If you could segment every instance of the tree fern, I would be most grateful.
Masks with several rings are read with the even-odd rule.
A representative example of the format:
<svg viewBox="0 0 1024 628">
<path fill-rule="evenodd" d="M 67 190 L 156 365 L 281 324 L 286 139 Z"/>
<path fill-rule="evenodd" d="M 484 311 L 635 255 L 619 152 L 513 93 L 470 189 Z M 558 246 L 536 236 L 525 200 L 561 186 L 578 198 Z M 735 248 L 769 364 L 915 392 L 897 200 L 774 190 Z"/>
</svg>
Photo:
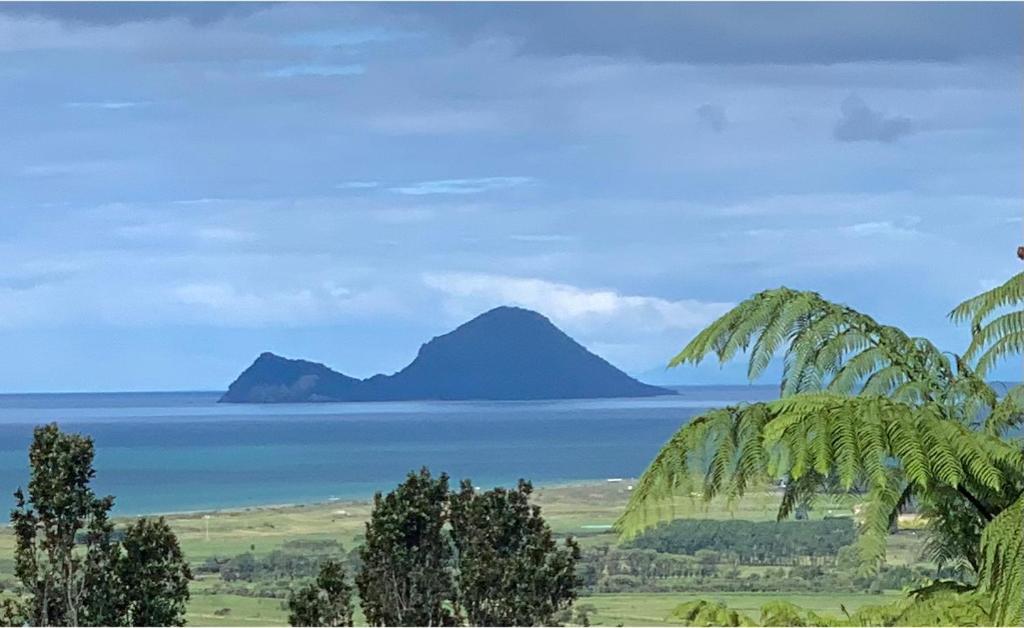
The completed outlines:
<svg viewBox="0 0 1024 628">
<path fill-rule="evenodd" d="M 959 423 L 944 419 L 939 405 L 913 406 L 883 397 L 846 397 L 826 392 L 710 411 L 679 430 L 662 450 L 640 480 L 625 513 L 616 525 L 626 537 L 676 515 L 674 496 L 698 493 L 705 503 L 724 493 L 735 498 L 753 481 L 785 478 L 796 485 L 780 507 L 780 516 L 789 515 L 801 489 L 807 490 L 832 473 L 847 490 L 858 484 L 869 488 L 862 527 L 862 551 L 875 565 L 884 555 L 885 539 L 893 519 L 914 490 L 926 491 L 938 485 L 965 492 L 969 486 L 995 492 L 1004 490 L 1005 468 L 1021 467 L 1021 450 L 989 434 L 974 432 Z"/>
<path fill-rule="evenodd" d="M 974 340 L 963 357 L 949 358 L 925 338 L 915 338 L 844 305 L 829 302 L 816 293 L 781 288 L 755 294 L 703 330 L 671 361 L 670 366 L 699 363 L 712 354 L 722 363 L 746 353 L 749 377 L 755 380 L 780 353 L 783 364 L 780 400 L 711 410 L 680 429 L 664 447 L 641 478 L 617 529 L 626 537 L 677 514 L 679 495 L 703 503 L 722 495 L 735 500 L 754 482 L 783 479 L 787 484 L 779 507 L 778 518 L 788 517 L 832 481 L 846 490 L 863 490 L 860 545 L 868 564 L 877 564 L 884 557 L 886 536 L 896 515 L 912 500 L 928 520 L 928 550 L 937 562 L 975 572 L 981 569 L 985 585 L 1002 605 L 1013 586 L 1020 590 L 1020 527 L 1007 524 L 1013 512 L 1022 526 L 1019 499 L 1024 490 L 1024 456 L 1019 442 L 1005 438 L 1006 431 L 1024 422 L 1024 388 L 1014 387 L 1000 395 L 984 378 L 994 363 L 1024 349 L 1024 311 L 1002 311 L 1024 302 L 1024 273 L 997 288 L 965 302 L 950 314 L 955 321 L 970 321 Z M 1018 571 L 997 565 L 1010 564 L 1008 556 L 1016 556 Z"/>
<path fill-rule="evenodd" d="M 983 376 L 997 363 L 1012 355 L 1019 355 L 1024 349 L 1024 310 L 1020 309 L 1024 302 L 1024 273 L 1019 273 L 1003 284 L 968 300 L 956 307 L 949 315 L 954 322 L 970 322 L 972 334 L 972 340 L 965 354 L 965 358 L 976 363 L 976 371 Z M 1017 308 L 994 317 L 992 316 L 1008 308 Z"/>
<path fill-rule="evenodd" d="M 857 394 L 870 380 L 872 389 L 887 392 L 910 382 L 922 384 L 923 390 L 936 391 L 953 378 L 950 361 L 927 340 L 910 337 L 896 327 L 882 325 L 870 317 L 846 306 L 830 302 L 813 292 L 800 292 L 785 287 L 759 293 L 741 303 L 703 330 L 668 365 L 698 364 L 713 353 L 722 364 L 745 352 L 749 352 L 748 376 L 753 380 L 760 375 L 778 352 L 782 351 L 784 368 L 781 389 L 783 396 L 825 390 L 842 394 Z"/>
<path fill-rule="evenodd" d="M 983 561 L 980 576 L 980 589 L 992 598 L 992 618 L 997 625 L 1020 625 L 1024 620 L 1024 498 L 1021 499 L 993 520 L 986 528 L 982 536 L 981 549 Z"/>
</svg>

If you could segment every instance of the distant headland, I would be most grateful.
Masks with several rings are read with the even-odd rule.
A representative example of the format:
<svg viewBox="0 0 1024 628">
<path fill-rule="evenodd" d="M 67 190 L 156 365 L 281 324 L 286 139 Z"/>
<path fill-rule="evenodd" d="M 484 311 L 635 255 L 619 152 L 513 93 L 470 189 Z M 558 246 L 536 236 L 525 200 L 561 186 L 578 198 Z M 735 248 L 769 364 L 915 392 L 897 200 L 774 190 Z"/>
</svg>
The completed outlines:
<svg viewBox="0 0 1024 628">
<path fill-rule="evenodd" d="M 432 339 L 421 347 L 417 356 L 407 367 L 392 375 L 378 375 L 360 380 L 335 371 L 322 364 L 264 353 L 233 382 L 219 401 L 234 403 L 266 403 L 352 401 L 453 400 L 531 400 L 629 397 L 645 397 L 677 394 L 673 390 L 645 384 L 629 376 L 575 341 L 539 313 L 522 308 L 503 306 L 485 312 L 448 333 Z"/>
</svg>

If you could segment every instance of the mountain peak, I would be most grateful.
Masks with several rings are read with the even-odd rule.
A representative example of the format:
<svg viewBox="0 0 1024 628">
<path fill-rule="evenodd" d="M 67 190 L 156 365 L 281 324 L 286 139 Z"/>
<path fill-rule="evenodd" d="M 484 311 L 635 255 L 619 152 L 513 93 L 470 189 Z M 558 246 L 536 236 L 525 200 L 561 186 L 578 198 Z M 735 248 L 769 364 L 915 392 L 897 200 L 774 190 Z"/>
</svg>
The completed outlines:
<svg viewBox="0 0 1024 628">
<path fill-rule="evenodd" d="M 515 306 L 500 306 L 483 313 L 452 330 L 425 343 L 412 363 L 394 375 L 377 375 L 365 380 L 350 378 L 320 364 L 263 353 L 230 387 L 223 401 L 368 400 L 521 400 L 649 396 L 673 394 L 670 390 L 648 385 L 634 379 L 579 344 L 539 312 Z"/>
</svg>

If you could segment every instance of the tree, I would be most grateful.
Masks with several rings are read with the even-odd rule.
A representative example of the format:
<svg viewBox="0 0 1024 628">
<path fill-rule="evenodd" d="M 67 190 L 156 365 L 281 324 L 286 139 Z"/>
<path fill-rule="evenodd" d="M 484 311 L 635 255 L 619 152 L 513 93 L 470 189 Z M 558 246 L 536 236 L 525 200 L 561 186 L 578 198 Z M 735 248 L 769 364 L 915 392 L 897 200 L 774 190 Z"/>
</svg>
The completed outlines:
<svg viewBox="0 0 1024 628">
<path fill-rule="evenodd" d="M 348 584 L 343 564 L 337 561 L 325 561 L 321 567 L 315 582 L 310 584 L 291 594 L 288 599 L 289 617 L 289 626 L 351 626 L 353 610 L 351 600 L 352 587 Z"/>
<path fill-rule="evenodd" d="M 127 529 L 122 544 L 114 541 L 114 526 L 109 517 L 114 501 L 112 496 L 97 498 L 88 485 L 96 473 L 93 468 L 94 447 L 90 438 L 62 432 L 55 423 L 36 428 L 29 452 L 30 474 L 27 497 L 20 487 L 15 493 L 16 505 L 10 514 L 15 537 L 15 572 L 28 599 L 18 606 L 27 623 L 39 626 L 140 626 L 181 625 L 184 621 L 184 605 L 188 598 L 187 583 L 191 576 L 174 534 L 164 521 L 139 520 Z"/>
<path fill-rule="evenodd" d="M 368 623 L 377 626 L 433 626 L 454 624 L 454 592 L 451 563 L 452 553 L 450 542 L 443 530 L 447 518 L 448 478 L 444 473 L 434 480 L 425 467 L 418 473 L 410 473 L 405 482 L 386 496 L 376 493 L 370 521 L 366 525 L 366 541 L 360 552 L 363 567 L 356 579 L 363 611 Z"/>
<path fill-rule="evenodd" d="M 88 592 L 82 618 L 83 625 L 100 626 L 125 626 L 129 617 L 127 599 L 122 586 L 122 577 L 120 572 L 122 561 L 120 544 L 114 541 L 114 526 L 109 517 L 109 512 L 113 505 L 113 497 L 108 497 L 94 501 L 92 516 L 86 531 L 85 542 L 87 548 L 84 570 L 84 588 Z"/>
<path fill-rule="evenodd" d="M 567 538 L 563 547 L 558 546 L 538 507 L 529 503 L 532 485 L 521 479 L 515 491 L 499 488 L 481 493 L 475 491 L 470 481 L 463 480 L 460 491 L 451 497 L 451 531 L 457 555 L 457 576 L 458 604 L 472 626 L 515 626 L 556 625 L 556 615 L 575 601 L 578 581 L 574 568 L 580 556 L 579 545 L 571 538 Z"/>
<path fill-rule="evenodd" d="M 188 582 L 193 577 L 174 533 L 162 517 L 157 520 L 141 518 L 126 529 L 122 545 L 125 553 L 118 561 L 116 572 L 121 591 L 128 626 L 184 626 L 186 605 L 189 598 Z"/>
<path fill-rule="evenodd" d="M 35 429 L 29 452 L 30 472 L 27 498 L 20 488 L 15 493 L 16 505 L 10 516 L 16 540 L 15 559 L 15 573 L 30 597 L 29 618 L 32 625 L 80 625 L 87 602 L 86 573 L 83 557 L 75 551 L 76 535 L 113 504 L 112 498 L 98 499 L 88 485 L 95 473 L 92 465 L 94 450 L 92 440 L 79 435 L 62 433 L 55 423 Z"/>
<path fill-rule="evenodd" d="M 925 338 L 916 338 L 843 305 L 831 303 L 815 293 L 782 288 L 756 294 L 701 331 L 669 364 L 698 363 L 712 353 L 723 363 L 743 352 L 748 353 L 750 379 L 756 378 L 784 346 L 780 400 L 713 410 L 691 421 L 671 438 L 643 475 L 617 528 L 627 537 L 672 515 L 664 506 L 679 494 L 701 493 L 703 500 L 739 498 L 754 482 L 788 480 L 777 517 L 788 518 L 797 503 L 836 481 L 846 491 L 861 492 L 865 502 L 859 542 L 864 565 L 874 569 L 882 562 L 891 522 L 912 500 L 929 521 L 929 546 L 935 558 L 981 576 L 981 593 L 990 594 L 993 617 L 1020 622 L 1022 601 L 1019 589 L 1008 588 L 1024 571 L 1019 522 L 1014 532 L 1002 514 L 1018 511 L 1024 491 L 1024 456 L 1019 442 L 1005 436 L 1008 429 L 1024 422 L 1024 389 L 1018 386 L 1000 393 L 981 377 L 998 360 L 1023 349 L 1024 315 L 1019 310 L 991 318 L 994 313 L 1024 302 L 1024 273 L 1000 287 L 966 302 L 952 312 L 951 318 L 972 321 L 973 340 L 964 357 L 945 355 Z"/>
</svg>

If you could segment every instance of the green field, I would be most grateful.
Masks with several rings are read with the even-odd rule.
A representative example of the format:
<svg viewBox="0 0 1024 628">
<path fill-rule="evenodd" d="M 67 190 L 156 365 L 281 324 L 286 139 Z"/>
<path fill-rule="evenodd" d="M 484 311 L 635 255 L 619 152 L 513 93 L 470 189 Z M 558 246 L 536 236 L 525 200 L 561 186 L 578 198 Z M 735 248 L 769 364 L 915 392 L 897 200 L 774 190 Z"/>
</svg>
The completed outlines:
<svg viewBox="0 0 1024 628">
<path fill-rule="evenodd" d="M 247 552 L 262 556 L 293 540 L 338 540 L 347 550 L 356 546 L 371 508 L 367 502 L 333 502 L 306 506 L 272 507 L 167 516 L 192 564 L 197 565 L 211 557 L 230 557 Z M 595 625 L 669 625 L 672 608 L 683 602 L 699 598 L 719 600 L 756 617 L 763 603 L 783 598 L 811 610 L 839 615 L 841 603 L 851 612 L 862 605 L 881 603 L 892 595 L 845 594 L 633 593 L 595 595 L 581 598 L 578 604 L 590 604 L 596 609 L 589 619 Z M 584 546 L 616 542 L 610 527 L 628 502 L 631 480 L 580 485 L 538 488 L 534 494 L 552 528 L 559 534 L 573 534 Z M 193 584 L 188 619 L 191 625 L 284 625 L 287 614 L 280 599 L 229 594 L 210 591 L 222 582 L 215 576 L 199 577 Z M 677 515 L 717 519 L 773 520 L 779 496 L 771 491 L 750 494 L 731 510 L 720 504 L 708 509 L 687 499 L 677 503 Z M 8 528 L 0 529 L 0 578 L 11 580 L 13 540 Z M 814 515 L 849 514 L 849 504 L 835 503 L 816 508 Z M 904 540 L 894 553 L 902 557 L 912 555 L 915 543 Z"/>
</svg>

